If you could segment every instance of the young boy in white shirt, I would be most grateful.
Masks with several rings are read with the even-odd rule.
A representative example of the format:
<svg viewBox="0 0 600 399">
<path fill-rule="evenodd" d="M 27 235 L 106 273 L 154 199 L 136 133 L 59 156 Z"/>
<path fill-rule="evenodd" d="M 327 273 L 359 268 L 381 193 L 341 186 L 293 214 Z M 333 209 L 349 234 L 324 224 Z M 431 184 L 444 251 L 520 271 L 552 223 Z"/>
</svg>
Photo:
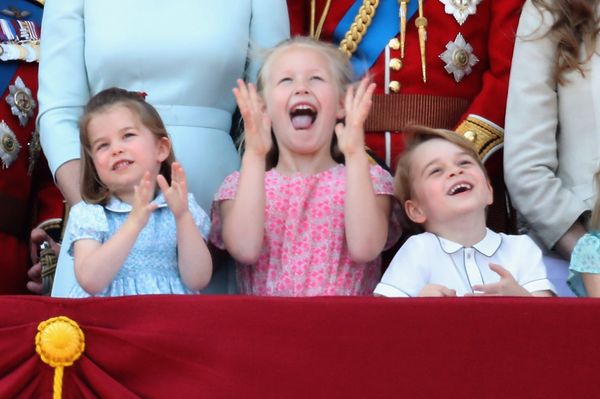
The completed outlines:
<svg viewBox="0 0 600 399">
<path fill-rule="evenodd" d="M 486 227 L 486 209 L 493 201 L 492 189 L 481 161 L 469 141 L 451 131 L 416 127 L 409 138 L 406 149 L 399 161 L 395 177 L 396 193 L 409 219 L 420 226 L 425 232 L 409 238 L 397 253 L 374 291 L 376 295 L 395 297 L 485 295 L 524 296 L 552 296 L 556 290 L 548 279 L 542 260 L 542 252 L 528 236 L 496 233 Z"/>
</svg>

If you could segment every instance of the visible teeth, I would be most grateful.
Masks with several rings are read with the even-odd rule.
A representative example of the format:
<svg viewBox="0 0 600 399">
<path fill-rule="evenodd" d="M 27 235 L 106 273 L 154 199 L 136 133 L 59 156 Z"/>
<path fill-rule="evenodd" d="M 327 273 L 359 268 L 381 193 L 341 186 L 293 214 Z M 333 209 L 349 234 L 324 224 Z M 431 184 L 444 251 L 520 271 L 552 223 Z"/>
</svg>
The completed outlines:
<svg viewBox="0 0 600 399">
<path fill-rule="evenodd" d="M 461 183 L 451 188 L 449 192 L 449 195 L 453 195 L 459 192 L 463 192 L 471 189 L 472 187 L 472 185 L 464 183 Z"/>
</svg>

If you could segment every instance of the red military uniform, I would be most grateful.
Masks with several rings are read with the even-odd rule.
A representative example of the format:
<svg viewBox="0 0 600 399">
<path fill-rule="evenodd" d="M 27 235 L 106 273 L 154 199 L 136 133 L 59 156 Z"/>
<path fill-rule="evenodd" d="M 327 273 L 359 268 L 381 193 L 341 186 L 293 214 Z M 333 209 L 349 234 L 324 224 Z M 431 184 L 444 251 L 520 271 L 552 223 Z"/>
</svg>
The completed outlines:
<svg viewBox="0 0 600 399">
<path fill-rule="evenodd" d="M 37 104 L 35 97 L 37 90 L 37 59 L 39 55 L 38 41 L 42 9 L 41 5 L 23 0 L 11 0 L 0 3 L 0 85 L 2 94 L 0 101 L 0 294 L 27 294 L 26 284 L 28 280 L 27 271 L 30 266 L 29 256 L 29 234 L 33 227 L 43 224 L 46 226 L 58 223 L 63 212 L 62 198 L 53 181 L 44 158 L 40 153 L 39 141 L 34 133 Z"/>
<path fill-rule="evenodd" d="M 508 81 L 516 29 L 523 0 L 424 0 L 421 15 L 418 10 L 406 20 L 404 57 L 401 56 L 399 28 L 395 26 L 393 35 L 375 49 L 376 59 L 368 70 L 377 87 L 372 111 L 366 127 L 366 142 L 376 155 L 393 168 L 396 159 L 403 148 L 403 138 L 399 132 L 408 125 L 414 123 L 458 131 L 474 142 L 484 159 L 491 155 L 502 141 Z M 501 230 L 509 230 L 511 226 L 505 212 L 504 190 L 501 155 L 495 155 L 486 164 L 492 178 L 496 194 L 495 203 L 498 211 L 490 213 L 499 219 L 491 222 L 492 227 Z M 321 40 L 332 40 L 335 29 L 346 31 L 346 27 L 337 26 L 353 5 L 375 3 L 377 1 L 333 0 L 325 15 L 320 35 Z M 288 0 L 292 34 L 309 34 L 311 23 L 311 1 Z M 375 29 L 377 18 L 389 17 L 390 6 L 397 15 L 399 8 L 399 0 L 381 0 L 353 57 L 361 56 L 361 45 Z M 425 59 L 422 63 L 419 33 L 415 23 L 420 15 L 426 19 Z M 328 0 L 315 0 L 313 27 L 318 31 L 318 23 L 327 7 Z M 417 8 L 418 0 L 410 0 L 408 5 Z M 423 78 L 423 65 L 426 71 L 426 82 Z M 399 24 L 397 16 L 395 24 Z"/>
</svg>

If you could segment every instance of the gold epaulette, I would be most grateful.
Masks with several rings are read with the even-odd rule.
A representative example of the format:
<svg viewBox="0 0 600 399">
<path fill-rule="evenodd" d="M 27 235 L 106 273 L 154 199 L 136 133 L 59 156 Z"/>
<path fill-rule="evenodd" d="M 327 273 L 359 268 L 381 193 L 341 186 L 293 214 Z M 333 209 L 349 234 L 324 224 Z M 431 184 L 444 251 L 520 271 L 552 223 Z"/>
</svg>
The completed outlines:
<svg viewBox="0 0 600 399">
<path fill-rule="evenodd" d="M 469 115 L 457 128 L 455 132 L 459 133 L 468 140 L 472 142 L 483 162 L 485 162 L 489 156 L 502 146 L 504 137 L 504 133 L 503 129 L 496 125 L 473 115 Z"/>
</svg>

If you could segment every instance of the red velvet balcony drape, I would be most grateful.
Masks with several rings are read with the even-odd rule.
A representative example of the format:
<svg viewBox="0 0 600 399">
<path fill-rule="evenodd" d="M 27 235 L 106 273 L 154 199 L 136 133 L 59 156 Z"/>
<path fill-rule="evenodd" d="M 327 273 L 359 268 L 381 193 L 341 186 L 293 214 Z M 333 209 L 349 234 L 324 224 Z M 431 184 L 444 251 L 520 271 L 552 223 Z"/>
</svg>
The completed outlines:
<svg viewBox="0 0 600 399">
<path fill-rule="evenodd" d="M 0 398 L 51 398 L 53 370 L 39 359 L 34 347 L 37 325 L 48 318 L 63 315 L 77 321 L 85 334 L 86 348 L 81 358 L 64 372 L 63 398 L 352 398 L 598 398 L 600 391 L 600 300 L 585 299 L 501 298 L 404 299 L 368 298 L 263 298 L 236 296 L 149 296 L 97 299 L 69 300 L 22 296 L 0 297 Z"/>
</svg>

